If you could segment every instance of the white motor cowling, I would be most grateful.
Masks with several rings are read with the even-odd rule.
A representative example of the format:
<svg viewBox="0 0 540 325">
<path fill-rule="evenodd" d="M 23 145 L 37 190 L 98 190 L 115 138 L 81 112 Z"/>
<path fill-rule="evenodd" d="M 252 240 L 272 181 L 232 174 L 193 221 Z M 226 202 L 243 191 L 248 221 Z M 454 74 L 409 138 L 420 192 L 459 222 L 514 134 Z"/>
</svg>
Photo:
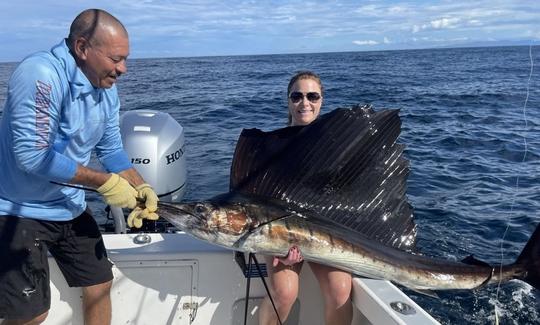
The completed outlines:
<svg viewBox="0 0 540 325">
<path fill-rule="evenodd" d="M 185 143 L 183 127 L 167 113 L 149 110 L 126 111 L 120 118 L 120 130 L 125 150 L 133 165 L 142 176 L 154 189 L 162 201 L 179 202 L 185 192 L 186 174 Z"/>
<path fill-rule="evenodd" d="M 170 202 L 179 202 L 185 193 L 187 171 L 186 167 L 184 130 L 182 126 L 167 113 L 150 110 L 134 110 L 123 113 L 120 118 L 120 130 L 125 151 L 135 168 L 141 175 L 154 189 L 161 201 Z M 126 233 L 126 226 L 123 211 L 119 208 L 111 208 L 115 225 L 115 233 Z"/>
</svg>

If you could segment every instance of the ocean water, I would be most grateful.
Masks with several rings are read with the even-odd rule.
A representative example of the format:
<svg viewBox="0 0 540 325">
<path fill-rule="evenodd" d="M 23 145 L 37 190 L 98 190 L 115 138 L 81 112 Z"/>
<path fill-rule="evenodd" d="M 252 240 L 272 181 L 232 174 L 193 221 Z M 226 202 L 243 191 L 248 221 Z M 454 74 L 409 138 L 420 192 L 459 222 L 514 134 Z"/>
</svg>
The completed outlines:
<svg viewBox="0 0 540 325">
<path fill-rule="evenodd" d="M 123 110 L 150 109 L 167 112 L 185 128 L 188 181 L 186 200 L 200 200 L 227 191 L 230 163 L 237 138 L 243 127 L 270 130 L 284 126 L 286 122 L 286 87 L 289 79 L 297 70 L 310 69 L 320 74 L 325 88 L 323 112 L 356 104 L 371 103 L 375 109 L 392 108 L 399 109 L 402 120 L 401 142 L 407 145 L 406 155 L 411 164 L 407 195 L 414 209 L 418 232 L 418 245 L 422 254 L 452 260 L 460 260 L 470 254 L 491 264 L 510 263 L 516 258 L 540 220 L 540 47 L 473 48 L 283 55 L 148 59 L 135 59 L 128 62 L 129 71 L 118 83 Z M 404 289 L 414 300 L 444 324 L 486 324 L 495 322 L 494 305 L 498 307 L 500 324 L 540 324 L 540 293 L 522 282 L 513 282 L 472 291 L 466 290 L 439 291 L 439 300 Z M 0 67 L 0 108 L 5 101 L 7 81 L 16 64 L 2 63 Z M 88 195 L 98 219 L 103 220 L 97 197 Z"/>
</svg>

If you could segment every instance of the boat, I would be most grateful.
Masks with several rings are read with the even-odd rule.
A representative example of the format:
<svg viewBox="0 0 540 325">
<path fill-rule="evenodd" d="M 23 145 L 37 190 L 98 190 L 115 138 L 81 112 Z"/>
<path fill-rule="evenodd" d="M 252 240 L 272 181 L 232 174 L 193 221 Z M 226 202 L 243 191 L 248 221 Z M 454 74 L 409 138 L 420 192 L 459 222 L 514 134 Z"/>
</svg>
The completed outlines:
<svg viewBox="0 0 540 325">
<path fill-rule="evenodd" d="M 261 280 L 266 274 L 266 265 L 245 264 L 249 257 L 194 238 L 162 221 L 152 231 L 132 232 L 126 228 L 124 212 L 117 208 L 110 208 L 114 225 L 103 236 L 109 257 L 114 264 L 113 269 L 114 278 L 111 292 L 112 306 L 112 324 L 181 324 L 220 325 L 258 324 L 258 307 L 267 293 Z M 184 128 L 167 113 L 150 110 L 137 110 L 123 113 L 121 120 L 121 130 L 124 146 L 134 166 L 153 187 L 163 201 L 178 202 L 185 193 L 186 173 Z M 397 287 L 388 281 L 353 277 L 352 297 L 354 312 L 353 324 L 440 324 Z M 82 297 L 81 289 L 68 286 L 53 258 L 49 255 L 51 294 L 51 308 L 44 324 L 58 325 L 83 324 Z M 303 267 L 302 271 L 299 296 L 285 324 L 324 324 L 323 301 L 317 282 L 309 267 Z"/>
</svg>

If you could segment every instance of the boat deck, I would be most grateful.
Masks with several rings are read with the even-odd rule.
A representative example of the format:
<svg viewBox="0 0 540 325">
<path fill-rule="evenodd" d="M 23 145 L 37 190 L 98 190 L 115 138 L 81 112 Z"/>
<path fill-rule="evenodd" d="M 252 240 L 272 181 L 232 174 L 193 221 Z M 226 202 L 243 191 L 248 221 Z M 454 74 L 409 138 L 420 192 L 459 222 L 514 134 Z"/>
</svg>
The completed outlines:
<svg viewBox="0 0 540 325">
<path fill-rule="evenodd" d="M 165 234 L 108 234 L 103 236 L 111 259 L 115 264 L 113 271 L 115 276 L 112 290 L 113 324 L 236 324 L 244 324 L 244 311 L 246 291 L 246 278 L 235 261 L 233 252 L 195 239 L 183 233 Z M 354 324 L 439 324 L 435 320 L 392 284 L 384 281 L 355 278 L 353 282 L 353 300 L 355 307 Z M 50 314 L 44 324 L 83 324 L 80 289 L 68 287 L 55 262 L 50 257 L 52 302 Z M 323 303 L 317 282 L 307 266 L 302 271 L 299 297 L 286 324 L 324 324 Z M 247 324 L 257 325 L 258 307 L 266 293 L 260 278 L 252 278 L 251 284 Z M 406 310 L 406 314 L 396 312 L 392 307 L 396 309 Z"/>
</svg>

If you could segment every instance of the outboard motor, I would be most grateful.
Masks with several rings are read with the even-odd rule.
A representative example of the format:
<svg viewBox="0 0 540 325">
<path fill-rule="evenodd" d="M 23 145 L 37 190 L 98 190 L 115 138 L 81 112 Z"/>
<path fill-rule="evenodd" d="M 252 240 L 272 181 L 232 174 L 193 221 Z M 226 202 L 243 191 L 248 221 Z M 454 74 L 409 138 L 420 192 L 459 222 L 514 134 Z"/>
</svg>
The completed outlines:
<svg viewBox="0 0 540 325">
<path fill-rule="evenodd" d="M 179 202 L 185 193 L 187 169 L 186 168 L 184 131 L 182 126 L 167 113 L 150 110 L 134 110 L 123 113 L 120 119 L 120 130 L 125 150 L 133 165 L 149 185 L 153 187 L 161 201 L 172 202 Z M 115 229 L 117 233 L 125 232 L 125 218 L 121 209 L 111 209 L 115 223 Z"/>
</svg>

